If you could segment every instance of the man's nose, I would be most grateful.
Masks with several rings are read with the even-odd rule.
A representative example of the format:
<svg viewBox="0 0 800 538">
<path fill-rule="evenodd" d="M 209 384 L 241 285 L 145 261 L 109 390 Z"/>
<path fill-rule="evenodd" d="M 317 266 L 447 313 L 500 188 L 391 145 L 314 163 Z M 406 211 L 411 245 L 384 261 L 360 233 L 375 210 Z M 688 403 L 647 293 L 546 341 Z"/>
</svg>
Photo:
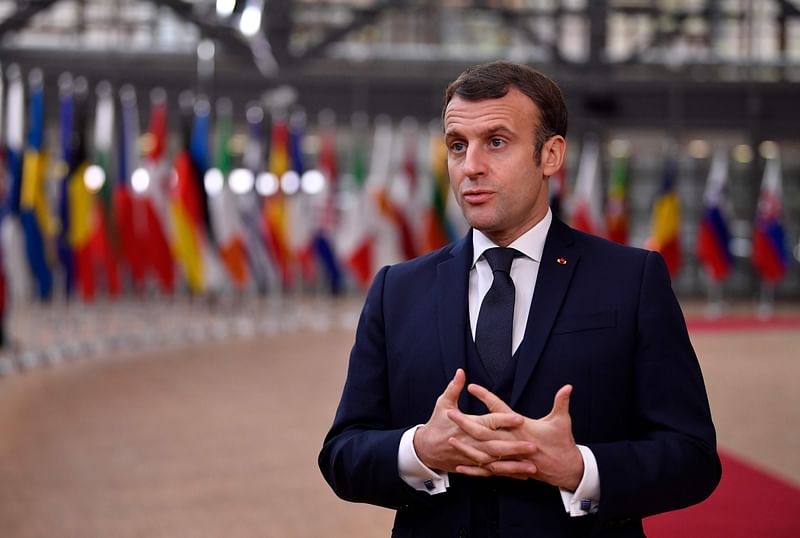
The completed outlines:
<svg viewBox="0 0 800 538">
<path fill-rule="evenodd" d="M 486 170 L 486 163 L 484 153 L 478 145 L 471 145 L 467 148 L 463 164 L 463 174 L 470 178 L 482 176 Z"/>
</svg>

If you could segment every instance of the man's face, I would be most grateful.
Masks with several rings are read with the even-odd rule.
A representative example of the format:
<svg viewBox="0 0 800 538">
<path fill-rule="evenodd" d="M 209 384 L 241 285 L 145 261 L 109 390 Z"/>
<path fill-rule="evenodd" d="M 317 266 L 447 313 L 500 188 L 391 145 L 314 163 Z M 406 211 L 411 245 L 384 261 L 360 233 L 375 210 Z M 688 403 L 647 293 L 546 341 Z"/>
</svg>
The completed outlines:
<svg viewBox="0 0 800 538">
<path fill-rule="evenodd" d="M 546 175 L 550 175 L 560 168 L 563 157 L 563 137 L 554 137 L 547 141 L 538 162 L 535 158 L 535 144 L 534 133 L 538 127 L 539 108 L 522 92 L 512 87 L 503 98 L 470 101 L 455 95 L 448 104 L 444 116 L 445 143 L 448 149 L 448 167 L 451 187 L 466 219 L 470 225 L 484 233 L 497 244 L 505 246 L 524 233 L 545 216 L 548 202 Z M 557 168 L 553 169 L 553 139 L 558 143 Z"/>
</svg>

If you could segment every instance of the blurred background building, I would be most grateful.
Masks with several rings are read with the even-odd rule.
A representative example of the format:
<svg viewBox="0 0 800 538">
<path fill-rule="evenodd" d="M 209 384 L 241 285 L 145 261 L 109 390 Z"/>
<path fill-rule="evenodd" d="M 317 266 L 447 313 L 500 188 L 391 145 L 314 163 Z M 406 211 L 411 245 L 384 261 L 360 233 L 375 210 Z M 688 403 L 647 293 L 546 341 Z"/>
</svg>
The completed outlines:
<svg viewBox="0 0 800 538">
<path fill-rule="evenodd" d="M 502 58 L 527 63 L 552 76 L 564 90 L 570 110 L 569 157 L 564 175 L 550 179 L 553 209 L 574 225 L 621 242 L 661 250 L 670 264 L 676 291 L 683 297 L 760 301 L 768 314 L 773 301 L 800 300 L 800 106 L 800 2 L 789 0 L 438 0 L 0 0 L 0 60 L 2 64 L 3 224 L 4 292 L 12 304 L 105 300 L 133 296 L 323 296 L 362 289 L 379 266 L 429 251 L 462 234 L 465 228 L 447 193 L 445 154 L 439 140 L 442 93 L 446 84 L 470 64 Z"/>
</svg>

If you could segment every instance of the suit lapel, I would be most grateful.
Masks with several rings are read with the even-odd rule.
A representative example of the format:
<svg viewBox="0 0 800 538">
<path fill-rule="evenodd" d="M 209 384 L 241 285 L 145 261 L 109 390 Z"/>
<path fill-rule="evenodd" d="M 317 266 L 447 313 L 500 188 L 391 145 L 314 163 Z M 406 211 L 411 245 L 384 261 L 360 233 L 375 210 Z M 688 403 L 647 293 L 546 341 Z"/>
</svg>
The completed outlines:
<svg viewBox="0 0 800 538">
<path fill-rule="evenodd" d="M 440 351 L 443 362 L 445 375 L 448 380 L 452 378 L 457 368 L 466 368 L 465 329 L 468 325 L 467 305 L 469 272 L 472 260 L 472 231 L 454 245 L 450 252 L 450 258 L 437 265 L 437 291 L 436 310 L 439 333 Z M 466 403 L 466 392 L 463 391 L 461 399 L 462 409 Z"/>
<path fill-rule="evenodd" d="M 540 265 L 525 333 L 518 355 L 510 405 L 516 405 L 540 358 L 553 325 L 569 286 L 570 281 L 580 258 L 580 250 L 575 240 L 573 231 L 559 220 L 554 218 L 547 236 Z"/>
</svg>

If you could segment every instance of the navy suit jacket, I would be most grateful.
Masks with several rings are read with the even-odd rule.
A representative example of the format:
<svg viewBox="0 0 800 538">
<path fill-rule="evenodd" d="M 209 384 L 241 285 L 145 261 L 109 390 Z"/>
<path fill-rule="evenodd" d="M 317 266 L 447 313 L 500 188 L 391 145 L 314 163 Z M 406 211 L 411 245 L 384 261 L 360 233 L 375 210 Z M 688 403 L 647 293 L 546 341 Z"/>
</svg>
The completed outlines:
<svg viewBox="0 0 800 538">
<path fill-rule="evenodd" d="M 341 402 L 318 459 L 324 477 L 340 498 L 397 509 L 393 536 L 469 536 L 471 491 L 485 483 L 497 496 L 500 536 L 642 536 L 641 517 L 684 507 L 708 497 L 722 475 L 703 378 L 662 258 L 656 253 L 619 245 L 572 229 L 554 218 L 545 243 L 525 335 L 518 352 L 510 406 L 527 417 L 540 418 L 550 411 L 556 391 L 567 383 L 574 385 L 570 406 L 575 442 L 589 446 L 597 460 L 602 493 L 598 513 L 573 519 L 566 513 L 556 488 L 535 480 L 483 479 L 451 474 L 451 488 L 435 497 L 412 489 L 398 476 L 397 457 L 400 438 L 405 430 L 428 420 L 438 397 L 459 367 L 465 367 L 468 320 L 468 280 L 472 257 L 471 233 L 454 244 L 414 260 L 384 268 L 375 277 L 361 314 Z M 464 393 L 459 407 L 466 410 Z"/>
</svg>

